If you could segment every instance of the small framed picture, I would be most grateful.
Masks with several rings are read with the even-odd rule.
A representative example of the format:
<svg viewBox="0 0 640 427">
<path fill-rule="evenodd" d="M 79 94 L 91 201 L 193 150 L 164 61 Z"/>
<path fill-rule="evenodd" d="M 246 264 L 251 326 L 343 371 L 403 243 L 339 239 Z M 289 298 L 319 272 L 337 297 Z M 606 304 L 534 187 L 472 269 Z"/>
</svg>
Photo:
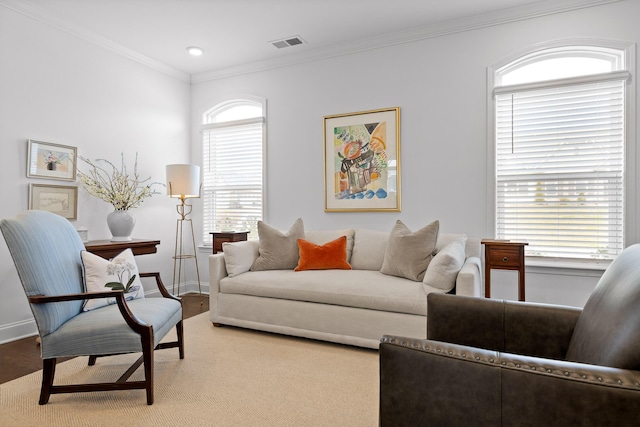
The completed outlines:
<svg viewBox="0 0 640 427">
<path fill-rule="evenodd" d="M 324 116 L 324 164 L 325 212 L 388 211 L 400 211 L 400 111 L 399 107 L 328 116 Z"/>
<path fill-rule="evenodd" d="M 29 210 L 45 210 L 59 215 L 70 220 L 77 220 L 77 198 L 78 188 L 74 186 L 50 185 L 38 184 L 29 184 Z"/>
<path fill-rule="evenodd" d="M 29 139 L 28 144 L 27 177 L 54 179 L 71 181 L 75 181 L 76 177 L 76 161 L 77 151 L 76 147 L 67 146 Z"/>
</svg>

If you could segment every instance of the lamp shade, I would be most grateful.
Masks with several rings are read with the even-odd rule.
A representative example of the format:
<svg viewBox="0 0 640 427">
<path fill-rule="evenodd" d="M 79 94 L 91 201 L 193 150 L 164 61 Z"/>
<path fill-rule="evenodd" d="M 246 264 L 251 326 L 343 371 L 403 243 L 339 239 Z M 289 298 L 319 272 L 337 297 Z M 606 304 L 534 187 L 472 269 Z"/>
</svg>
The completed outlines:
<svg viewBox="0 0 640 427">
<path fill-rule="evenodd" d="M 196 165 L 184 164 L 172 164 L 166 166 L 167 193 L 170 197 L 181 198 L 195 198 L 200 197 L 200 167 Z"/>
</svg>

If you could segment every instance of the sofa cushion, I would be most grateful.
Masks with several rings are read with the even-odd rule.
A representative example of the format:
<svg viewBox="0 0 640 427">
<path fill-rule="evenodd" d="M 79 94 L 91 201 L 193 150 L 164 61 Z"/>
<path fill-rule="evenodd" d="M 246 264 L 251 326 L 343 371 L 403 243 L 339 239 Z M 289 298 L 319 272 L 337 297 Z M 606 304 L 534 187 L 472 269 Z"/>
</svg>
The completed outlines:
<svg viewBox="0 0 640 427">
<path fill-rule="evenodd" d="M 285 232 L 279 230 L 261 221 L 258 221 L 259 247 L 259 256 L 254 262 L 250 269 L 253 271 L 270 270 L 279 269 L 289 269 L 293 270 L 297 265 L 299 258 L 299 253 L 297 240 L 304 237 L 304 228 L 302 219 L 298 218 L 289 230 Z"/>
<path fill-rule="evenodd" d="M 261 297 L 295 300 L 376 310 L 421 315 L 426 315 L 426 295 L 423 283 L 385 275 L 378 271 L 356 270 L 323 270 L 295 272 L 291 270 L 272 270 L 270 271 L 251 271 L 232 278 L 226 277 L 220 281 L 220 289 L 221 293 L 251 295 Z"/>
<path fill-rule="evenodd" d="M 340 230 L 305 230 L 305 235 L 304 239 L 317 245 L 323 245 L 342 236 L 346 236 L 347 240 L 347 262 L 351 261 L 354 244 L 355 229 L 342 229 Z"/>
<path fill-rule="evenodd" d="M 465 250 L 466 252 L 466 246 L 468 239 L 466 234 L 441 233 L 439 233 L 436 245 L 436 253 L 437 253 L 444 249 L 446 246 L 455 241 L 460 242 Z"/>
<path fill-rule="evenodd" d="M 586 303 L 579 317 L 567 351 L 567 360 L 624 369 L 640 370 L 640 244 L 635 244 L 622 251 L 606 270 Z"/>
<path fill-rule="evenodd" d="M 255 240 L 248 240 L 250 241 L 230 242 L 222 242 L 223 253 L 227 274 L 231 277 L 241 274 L 250 270 L 251 267 L 259 255 L 259 241 Z"/>
<path fill-rule="evenodd" d="M 439 231 L 439 221 L 435 221 L 413 233 L 401 220 L 397 220 L 390 234 L 387 244 L 382 267 L 380 271 L 384 274 L 401 277 L 416 281 L 422 281 L 428 266 L 434 254 Z"/>
<path fill-rule="evenodd" d="M 433 258 L 429 264 L 423 279 L 423 283 L 447 292 L 451 291 L 455 286 L 457 276 L 465 261 L 465 252 L 464 245 L 458 240 L 453 240 L 438 252 Z"/>
<path fill-rule="evenodd" d="M 389 238 L 389 232 L 380 231 L 368 229 L 358 229 L 355 231 L 353 253 L 349 262 L 354 270 L 373 270 L 378 271 L 382 268 L 387 242 Z"/>
<path fill-rule="evenodd" d="M 323 245 L 318 245 L 302 239 L 298 239 L 300 258 L 294 271 L 314 270 L 341 269 L 349 270 L 352 268 L 347 261 L 347 236 L 342 236 Z"/>
</svg>

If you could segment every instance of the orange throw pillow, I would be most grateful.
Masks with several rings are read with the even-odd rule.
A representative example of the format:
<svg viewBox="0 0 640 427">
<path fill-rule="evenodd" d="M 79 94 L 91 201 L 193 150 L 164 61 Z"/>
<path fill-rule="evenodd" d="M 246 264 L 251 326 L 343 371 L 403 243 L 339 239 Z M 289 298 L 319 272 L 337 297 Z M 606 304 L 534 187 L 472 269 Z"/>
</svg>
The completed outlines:
<svg viewBox="0 0 640 427">
<path fill-rule="evenodd" d="M 295 271 L 333 269 L 342 269 L 351 270 L 351 265 L 346 261 L 347 257 L 347 239 L 345 235 L 323 245 L 317 245 L 303 239 L 298 239 L 299 253 L 300 257 Z"/>
</svg>

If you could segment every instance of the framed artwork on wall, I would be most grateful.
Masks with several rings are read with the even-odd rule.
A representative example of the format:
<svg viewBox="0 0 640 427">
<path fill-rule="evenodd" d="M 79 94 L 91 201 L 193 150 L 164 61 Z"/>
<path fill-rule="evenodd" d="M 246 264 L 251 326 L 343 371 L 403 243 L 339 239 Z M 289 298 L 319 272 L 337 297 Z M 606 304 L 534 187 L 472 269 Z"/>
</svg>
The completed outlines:
<svg viewBox="0 0 640 427">
<path fill-rule="evenodd" d="M 401 211 L 400 184 L 400 107 L 333 115 L 324 117 L 324 172 L 325 212 L 374 211 Z"/>
<path fill-rule="evenodd" d="M 77 198 L 78 188 L 74 186 L 34 184 L 29 184 L 29 210 L 43 210 L 55 213 L 71 220 L 77 219 Z"/>
<path fill-rule="evenodd" d="M 76 147 L 67 146 L 29 139 L 28 144 L 27 177 L 54 179 L 60 180 L 75 181 L 76 177 L 76 161 L 77 151 Z"/>
</svg>

